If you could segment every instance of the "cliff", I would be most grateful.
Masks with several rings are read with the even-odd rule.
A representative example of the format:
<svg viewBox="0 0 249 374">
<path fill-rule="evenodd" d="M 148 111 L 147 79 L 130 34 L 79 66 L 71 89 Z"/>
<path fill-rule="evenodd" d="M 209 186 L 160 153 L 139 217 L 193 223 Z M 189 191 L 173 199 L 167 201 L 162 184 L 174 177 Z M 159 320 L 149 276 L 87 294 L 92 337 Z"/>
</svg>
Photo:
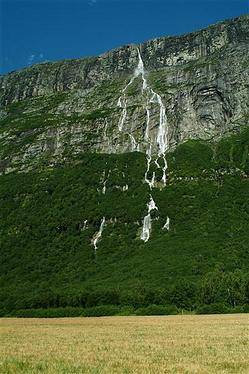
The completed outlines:
<svg viewBox="0 0 249 374">
<path fill-rule="evenodd" d="M 248 202 L 249 174 L 249 16 L 243 16 L 188 35 L 155 39 L 138 46 L 129 45 L 96 57 L 35 65 L 29 68 L 0 77 L 0 278 L 0 315 L 36 315 L 30 308 L 91 307 L 113 304 L 125 307 L 125 311 L 154 304 L 174 306 L 168 310 L 196 310 L 204 304 L 203 310 L 217 310 L 217 303 L 226 305 L 222 310 L 241 306 L 240 311 L 248 310 L 249 300 L 249 206 Z M 53 313 L 77 315 L 73 308 Z M 30 309 L 18 313 L 18 309 Z"/>
<path fill-rule="evenodd" d="M 0 142 L 1 172 L 8 172 L 14 170 L 26 170 L 34 167 L 34 162 L 48 160 L 52 163 L 61 163 L 73 155 L 88 151 L 92 152 L 119 153 L 137 150 L 148 153 L 150 146 L 152 154 L 166 153 L 188 139 L 218 140 L 227 133 L 240 128 L 246 124 L 248 116 L 249 52 L 249 16 L 244 16 L 211 26 L 207 29 L 178 37 L 166 37 L 149 41 L 139 46 L 130 45 L 119 48 L 96 57 L 35 65 L 29 68 L 0 77 Z M 161 126 L 164 130 L 163 139 L 165 149 L 163 152 L 158 142 L 160 127 L 160 110 L 165 112 L 164 122 Z M 143 63 L 139 70 L 139 57 Z M 143 87 L 143 79 L 146 79 L 146 88 Z"/>
</svg>

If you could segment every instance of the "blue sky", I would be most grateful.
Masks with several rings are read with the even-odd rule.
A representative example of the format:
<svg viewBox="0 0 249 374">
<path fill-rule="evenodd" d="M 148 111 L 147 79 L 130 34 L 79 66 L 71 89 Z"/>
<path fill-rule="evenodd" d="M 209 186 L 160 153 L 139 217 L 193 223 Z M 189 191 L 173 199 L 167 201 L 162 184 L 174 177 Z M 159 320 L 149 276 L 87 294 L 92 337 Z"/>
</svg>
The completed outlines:
<svg viewBox="0 0 249 374">
<path fill-rule="evenodd" d="M 49 0 L 0 0 L 0 75 L 38 62 L 58 60 L 68 58 L 75 58 L 98 54 L 127 43 L 138 43 L 153 38 L 166 35 L 175 35 L 193 31 L 225 19 L 249 13 L 249 0 Z"/>
</svg>

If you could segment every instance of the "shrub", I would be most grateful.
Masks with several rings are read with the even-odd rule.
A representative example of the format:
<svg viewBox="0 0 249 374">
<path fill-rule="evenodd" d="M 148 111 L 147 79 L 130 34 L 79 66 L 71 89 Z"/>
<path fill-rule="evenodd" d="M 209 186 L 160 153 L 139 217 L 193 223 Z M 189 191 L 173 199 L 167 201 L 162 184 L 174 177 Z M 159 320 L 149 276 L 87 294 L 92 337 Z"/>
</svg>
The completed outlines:
<svg viewBox="0 0 249 374">
<path fill-rule="evenodd" d="M 207 305 L 202 305 L 197 308 L 196 313 L 199 314 L 225 314 L 230 312 L 230 310 L 228 306 L 224 304 L 220 303 L 215 303 Z"/>
<path fill-rule="evenodd" d="M 138 315 L 170 315 L 177 314 L 177 309 L 175 306 L 171 305 L 167 306 L 159 305 L 153 305 L 155 304 L 145 307 L 136 309 L 135 314 Z"/>
<path fill-rule="evenodd" d="M 249 304 L 245 304 L 243 307 L 243 312 L 245 313 L 249 313 Z"/>
<path fill-rule="evenodd" d="M 120 312 L 120 308 L 118 306 L 112 305 L 101 305 L 94 307 L 90 308 L 86 308 L 83 313 L 83 316 L 88 317 L 110 316 L 116 315 Z"/>
<path fill-rule="evenodd" d="M 50 318 L 71 317 L 75 317 L 82 316 L 83 314 L 84 309 L 82 308 L 67 307 L 63 308 L 53 308 L 41 309 L 43 308 L 35 309 L 29 309 L 15 310 L 4 315 L 10 317 L 32 318 Z"/>
<path fill-rule="evenodd" d="M 120 316 L 124 316 L 135 315 L 135 311 L 134 307 L 127 305 L 129 306 L 124 306 L 120 307 L 120 310 L 118 314 Z"/>
<path fill-rule="evenodd" d="M 230 309 L 230 313 L 244 313 L 245 311 L 245 306 L 241 305 L 243 306 L 237 306 L 233 308 Z"/>
</svg>

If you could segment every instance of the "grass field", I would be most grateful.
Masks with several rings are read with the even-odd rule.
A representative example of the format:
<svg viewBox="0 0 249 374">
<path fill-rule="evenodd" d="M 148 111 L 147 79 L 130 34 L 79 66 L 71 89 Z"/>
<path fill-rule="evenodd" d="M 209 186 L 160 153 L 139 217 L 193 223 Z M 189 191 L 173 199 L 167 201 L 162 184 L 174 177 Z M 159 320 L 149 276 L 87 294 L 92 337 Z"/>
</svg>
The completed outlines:
<svg viewBox="0 0 249 374">
<path fill-rule="evenodd" d="M 0 346 L 0 372 L 5 374 L 12 373 L 126 373 L 235 373 L 249 373 L 249 315 L 243 314 L 230 315 L 194 316 L 195 315 L 155 317 L 113 317 L 91 318 L 39 319 L 10 319 L 4 318 L 0 320 L 1 331 Z"/>
</svg>

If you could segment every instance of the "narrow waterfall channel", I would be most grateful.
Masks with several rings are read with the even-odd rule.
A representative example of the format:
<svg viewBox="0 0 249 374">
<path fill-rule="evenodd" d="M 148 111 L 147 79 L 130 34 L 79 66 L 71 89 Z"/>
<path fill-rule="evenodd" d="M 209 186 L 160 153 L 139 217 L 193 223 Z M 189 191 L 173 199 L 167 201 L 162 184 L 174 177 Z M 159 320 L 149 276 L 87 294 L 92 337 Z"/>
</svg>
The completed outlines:
<svg viewBox="0 0 249 374">
<path fill-rule="evenodd" d="M 127 98 L 126 93 L 127 89 L 134 81 L 137 77 L 141 76 L 142 80 L 142 86 L 141 88 L 142 94 L 146 95 L 146 103 L 145 107 L 146 113 L 146 126 L 144 138 L 147 144 L 146 155 L 147 161 L 147 165 L 144 176 L 144 179 L 151 189 L 155 187 L 156 176 L 154 170 L 149 178 L 149 176 L 152 164 L 154 163 L 158 169 L 162 170 L 162 176 L 161 181 L 164 187 L 166 186 L 167 178 L 167 171 L 168 167 L 166 157 L 166 153 L 169 147 L 168 128 L 168 123 L 165 106 L 162 97 L 151 88 L 147 79 L 143 61 L 139 47 L 137 48 L 138 60 L 138 64 L 128 84 L 123 88 L 122 93 L 118 100 L 117 105 L 122 111 L 118 124 L 119 131 L 122 132 L 127 116 Z M 155 156 L 152 151 L 153 145 L 153 140 L 150 133 L 150 126 L 151 122 L 150 107 L 151 103 L 157 104 L 160 110 L 159 115 L 158 129 L 156 137 L 157 151 Z M 140 238 L 145 242 L 149 240 L 152 227 L 152 221 L 150 213 L 153 209 L 158 209 L 151 195 L 148 205 L 148 214 L 144 217 L 142 231 Z M 138 143 L 133 135 L 129 133 L 131 141 L 131 147 L 132 151 L 139 151 L 140 148 Z M 169 216 L 163 228 L 169 230 Z"/>
<path fill-rule="evenodd" d="M 93 240 L 93 244 L 95 253 L 96 255 L 97 248 L 97 244 L 100 239 L 102 235 L 103 230 L 105 225 L 105 217 L 103 217 L 101 221 L 100 227 L 98 232 L 96 234 Z"/>
<path fill-rule="evenodd" d="M 146 242 L 149 240 L 152 227 L 151 211 L 154 210 L 158 210 L 158 208 L 155 203 L 151 195 L 150 196 L 150 200 L 148 204 L 147 203 L 148 210 L 148 214 L 144 217 L 143 221 L 143 225 L 141 234 L 140 238 L 145 242 Z"/>
</svg>

